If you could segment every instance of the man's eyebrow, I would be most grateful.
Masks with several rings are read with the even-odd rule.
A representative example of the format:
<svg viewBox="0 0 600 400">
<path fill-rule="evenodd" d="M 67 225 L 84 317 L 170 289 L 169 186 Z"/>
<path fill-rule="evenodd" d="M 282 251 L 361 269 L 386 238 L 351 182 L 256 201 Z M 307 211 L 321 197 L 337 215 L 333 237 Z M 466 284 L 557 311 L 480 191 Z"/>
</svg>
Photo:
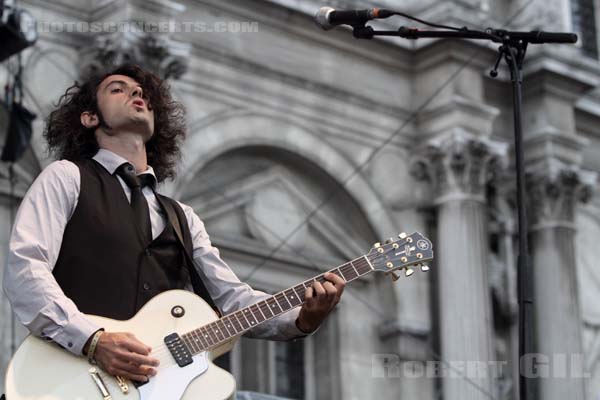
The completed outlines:
<svg viewBox="0 0 600 400">
<path fill-rule="evenodd" d="M 122 84 L 126 86 L 128 86 L 128 83 L 122 80 L 114 80 L 105 85 L 105 89 L 109 88 L 108 87 L 114 83 L 117 83 Z M 141 87 L 141 85 L 137 83 L 135 83 L 135 86 L 137 86 Z"/>
</svg>

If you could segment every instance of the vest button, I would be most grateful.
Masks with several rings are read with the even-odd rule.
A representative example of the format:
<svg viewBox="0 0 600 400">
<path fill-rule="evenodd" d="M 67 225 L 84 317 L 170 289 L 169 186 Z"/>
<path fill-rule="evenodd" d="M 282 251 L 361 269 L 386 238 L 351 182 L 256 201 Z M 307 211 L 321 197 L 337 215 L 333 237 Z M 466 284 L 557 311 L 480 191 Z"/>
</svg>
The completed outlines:
<svg viewBox="0 0 600 400">
<path fill-rule="evenodd" d="M 148 284 L 147 282 L 143 284 L 143 289 L 147 291 L 148 289 L 149 291 L 150 287 L 149 282 Z"/>
<path fill-rule="evenodd" d="M 149 249 L 145 249 L 144 254 L 147 256 L 151 256 L 151 253 Z"/>
</svg>

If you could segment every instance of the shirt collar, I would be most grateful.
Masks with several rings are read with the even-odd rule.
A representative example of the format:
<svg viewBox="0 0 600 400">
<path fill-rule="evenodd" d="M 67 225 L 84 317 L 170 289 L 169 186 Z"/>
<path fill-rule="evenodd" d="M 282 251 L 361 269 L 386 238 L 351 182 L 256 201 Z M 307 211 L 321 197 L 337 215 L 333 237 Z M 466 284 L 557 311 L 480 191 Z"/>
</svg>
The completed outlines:
<svg viewBox="0 0 600 400">
<path fill-rule="evenodd" d="M 102 165 L 110 174 L 114 175 L 116 169 L 124 163 L 128 163 L 129 161 L 113 152 L 106 149 L 100 148 L 96 154 L 93 159 Z M 150 165 L 145 171 L 137 174 L 138 175 L 147 174 L 151 175 L 155 179 L 151 179 L 153 187 L 156 187 L 157 179 L 153 169 Z"/>
</svg>

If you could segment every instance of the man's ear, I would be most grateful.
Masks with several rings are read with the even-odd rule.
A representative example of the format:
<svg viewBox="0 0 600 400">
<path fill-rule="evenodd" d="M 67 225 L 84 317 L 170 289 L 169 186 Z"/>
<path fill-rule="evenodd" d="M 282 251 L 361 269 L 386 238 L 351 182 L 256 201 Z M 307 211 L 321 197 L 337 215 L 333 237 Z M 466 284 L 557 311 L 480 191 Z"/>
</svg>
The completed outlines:
<svg viewBox="0 0 600 400">
<path fill-rule="evenodd" d="M 99 122 L 98 116 L 95 114 L 88 111 L 83 111 L 85 112 L 81 113 L 80 118 L 81 124 L 87 128 L 94 128 L 98 126 Z"/>
</svg>

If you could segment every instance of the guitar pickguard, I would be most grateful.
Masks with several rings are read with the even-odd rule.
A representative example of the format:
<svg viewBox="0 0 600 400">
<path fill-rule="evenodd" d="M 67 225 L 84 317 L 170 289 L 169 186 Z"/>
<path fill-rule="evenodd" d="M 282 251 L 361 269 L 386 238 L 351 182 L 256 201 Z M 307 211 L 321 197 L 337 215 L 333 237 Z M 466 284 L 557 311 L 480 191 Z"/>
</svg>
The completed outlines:
<svg viewBox="0 0 600 400">
<path fill-rule="evenodd" d="M 182 398 L 183 394 L 191 381 L 206 371 L 209 367 L 206 351 L 193 357 L 193 362 L 182 368 L 175 364 L 168 367 L 160 369 L 160 373 L 155 376 L 147 383 L 139 387 L 140 400 L 178 400 Z"/>
</svg>

